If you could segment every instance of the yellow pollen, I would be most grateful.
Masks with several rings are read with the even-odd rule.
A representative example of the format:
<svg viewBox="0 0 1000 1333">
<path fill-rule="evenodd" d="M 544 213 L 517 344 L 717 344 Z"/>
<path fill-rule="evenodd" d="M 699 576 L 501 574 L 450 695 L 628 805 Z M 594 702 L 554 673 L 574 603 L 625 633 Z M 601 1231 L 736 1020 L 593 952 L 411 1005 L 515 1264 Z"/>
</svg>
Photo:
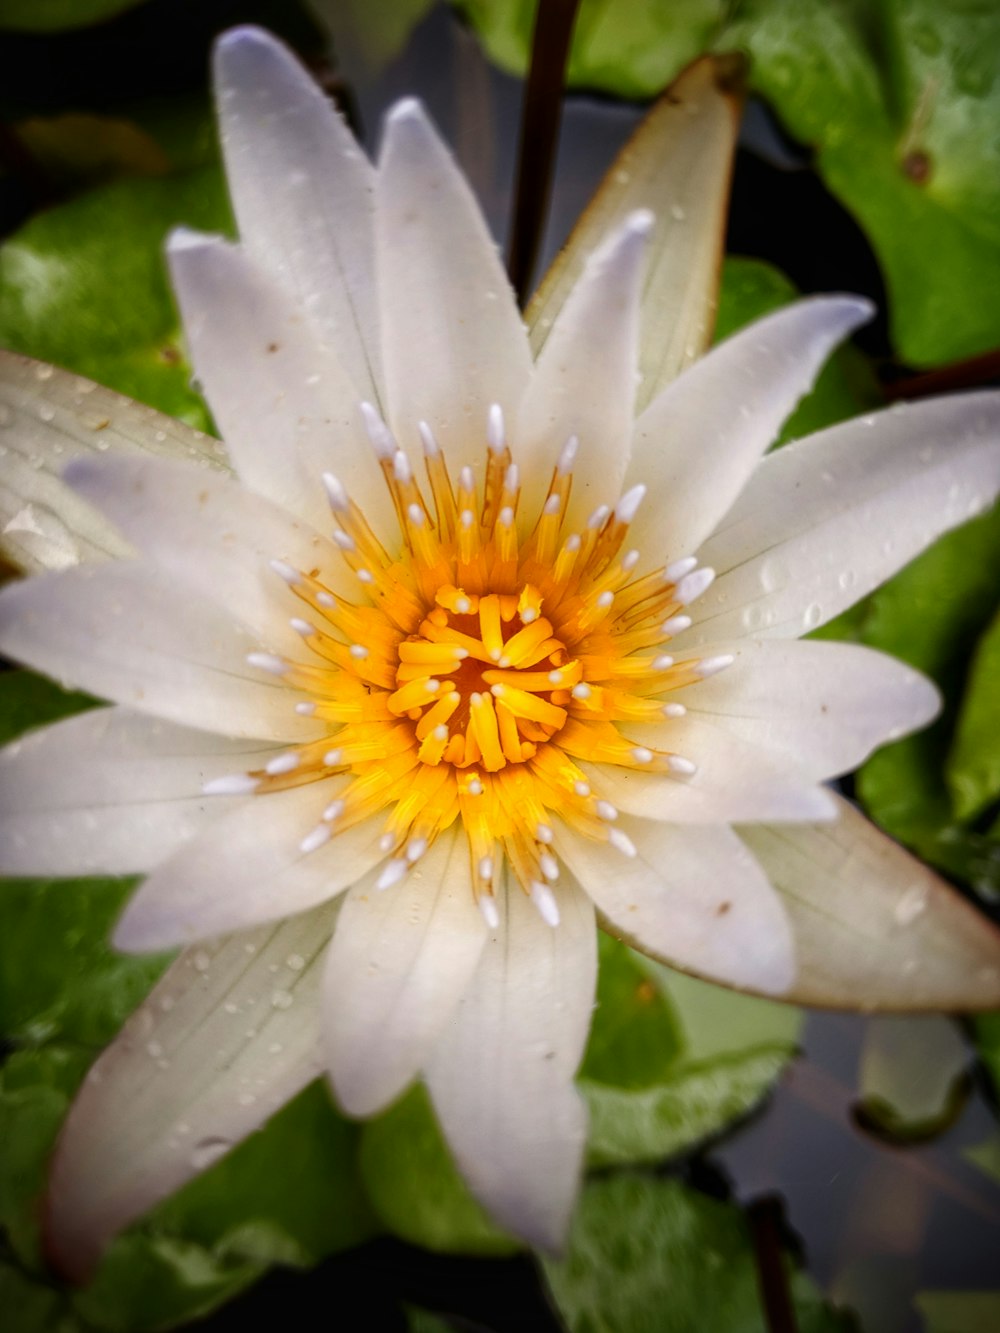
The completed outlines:
<svg viewBox="0 0 1000 1333">
<path fill-rule="evenodd" d="M 489 447 L 482 487 L 465 467 L 454 484 L 430 433 L 424 426 L 426 497 L 402 453 L 381 462 L 401 531 L 395 555 L 378 540 L 364 516 L 332 478 L 327 480 L 338 526 L 336 550 L 357 579 L 357 601 L 332 593 L 313 572 L 285 571 L 287 594 L 302 603 L 307 618 L 289 617 L 303 639 L 303 661 L 276 663 L 284 681 L 305 696 L 298 709 L 325 725 L 324 738 L 291 749 L 253 777 L 258 794 L 318 782 L 316 828 L 331 827 L 334 841 L 314 833 L 303 841 L 303 852 L 334 844 L 337 831 L 385 812 L 383 843 L 405 874 L 438 833 L 460 819 L 468 842 L 473 892 L 490 897 L 504 863 L 529 895 L 558 879 L 559 864 L 549 848 L 560 827 L 612 843 L 628 855 L 629 839 L 612 831 L 615 809 L 599 795 L 599 778 L 579 765 L 610 764 L 680 781 L 695 771 L 691 761 L 653 744 L 685 710 L 666 697 L 728 663 L 728 659 L 700 660 L 670 643 L 691 621 L 679 613 L 683 596 L 661 568 L 633 577 L 639 553 L 622 556 L 629 524 L 605 505 L 595 510 L 581 532 L 567 530 L 571 450 L 555 471 L 541 511 L 522 515 L 518 473 L 506 448 Z M 637 723 L 647 727 L 640 740 L 626 734 Z"/>
</svg>

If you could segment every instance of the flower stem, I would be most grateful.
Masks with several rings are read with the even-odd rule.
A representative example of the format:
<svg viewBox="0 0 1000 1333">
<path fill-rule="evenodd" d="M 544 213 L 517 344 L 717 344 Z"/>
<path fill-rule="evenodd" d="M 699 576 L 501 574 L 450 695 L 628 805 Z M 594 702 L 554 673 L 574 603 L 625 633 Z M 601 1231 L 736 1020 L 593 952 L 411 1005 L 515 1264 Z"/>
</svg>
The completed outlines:
<svg viewBox="0 0 1000 1333">
<path fill-rule="evenodd" d="M 538 252 L 551 188 L 552 171 L 560 123 L 564 78 L 579 0 L 540 0 L 536 13 L 531 59 L 524 95 L 516 190 L 507 267 L 511 282 L 522 305 L 526 299 Z"/>
</svg>

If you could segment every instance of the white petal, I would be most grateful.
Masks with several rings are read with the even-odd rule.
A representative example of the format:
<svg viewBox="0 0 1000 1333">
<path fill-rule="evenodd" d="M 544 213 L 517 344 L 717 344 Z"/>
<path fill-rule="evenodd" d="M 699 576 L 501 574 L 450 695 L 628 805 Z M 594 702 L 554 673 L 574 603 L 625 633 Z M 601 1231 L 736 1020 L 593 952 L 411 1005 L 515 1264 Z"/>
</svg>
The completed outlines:
<svg viewBox="0 0 1000 1333">
<path fill-rule="evenodd" d="M 838 797 L 839 820 L 820 826 L 759 827 L 738 830 L 784 899 L 794 935 L 800 974 L 788 998 L 802 1003 L 852 1009 L 923 1010 L 986 1010 L 1000 1007 L 1000 930 L 955 890 L 884 835 L 850 805 Z"/>
<path fill-rule="evenodd" d="M 891 657 L 859 645 L 828 642 L 743 639 L 705 647 L 708 656 L 732 655 L 734 663 L 726 669 L 666 697 L 681 700 L 690 714 L 763 749 L 782 751 L 811 779 L 824 780 L 856 768 L 878 746 L 928 724 L 938 713 L 941 704 L 937 688 L 925 676 Z M 673 749 L 677 722 L 667 721 L 642 733 L 658 748 Z"/>
<path fill-rule="evenodd" d="M 418 103 L 411 99 L 397 104 L 387 119 L 378 176 L 376 231 L 382 337 L 391 426 L 403 448 L 420 449 L 418 421 L 427 421 L 443 448 L 462 461 L 478 462 L 490 405 L 497 402 L 510 417 L 518 405 L 532 368 L 527 339 L 503 266 L 470 189 Z"/>
<path fill-rule="evenodd" d="M 522 502 L 529 524 L 534 522 L 560 452 L 570 435 L 579 438 L 568 521 L 570 528 L 581 525 L 598 505 L 616 500 L 627 464 L 636 389 L 639 302 L 645 249 L 653 218 L 646 212 L 631 215 L 589 260 L 581 278 L 560 311 L 536 365 L 536 371 L 518 414 L 512 449 L 525 483 Z"/>
<path fill-rule="evenodd" d="M 745 636 L 796 637 L 825 622 L 880 584 L 941 534 L 989 506 L 1000 484 L 1000 393 L 974 393 L 897 407 L 837 426 L 786 447 L 765 458 L 721 526 L 701 551 L 701 558 L 720 573 L 710 608 L 703 609 L 690 641 Z"/>
<path fill-rule="evenodd" d="M 616 823 L 632 841 L 638 855 L 627 858 L 609 844 L 593 841 L 565 829 L 558 836 L 559 853 L 609 923 L 611 932 L 660 960 L 711 979 L 772 994 L 784 994 L 795 979 L 794 943 L 781 900 L 739 838 L 727 826 L 681 826 L 625 817 Z"/>
<path fill-rule="evenodd" d="M 568 882 L 557 888 L 561 922 L 554 928 L 545 923 L 516 883 L 506 887 L 498 932 L 487 944 L 476 975 L 426 1067 L 426 1081 L 443 1130 L 469 1188 L 500 1225 L 539 1248 L 554 1251 L 562 1246 L 579 1183 L 587 1114 L 572 1082 L 583 1051 L 590 1022 L 596 978 L 596 936 L 592 906 L 584 894 Z"/>
<path fill-rule="evenodd" d="M 373 818 L 349 828 L 310 853 L 301 850 L 302 839 L 319 823 L 325 806 L 339 788 L 327 782 L 244 799 L 233 812 L 220 818 L 198 838 L 152 872 L 133 896 L 118 924 L 114 937 L 116 946 L 130 952 L 150 952 L 211 938 L 229 931 L 248 928 L 311 908 L 351 886 L 384 857 L 378 843 L 385 822 Z"/>
<path fill-rule="evenodd" d="M 319 733 L 318 723 L 293 711 L 298 695 L 275 677 L 253 669 L 246 661 L 247 654 L 265 647 L 223 612 L 145 566 L 127 561 L 85 566 L 15 584 L 0 592 L 0 644 L 11 657 L 51 676 L 92 693 L 178 723 L 228 735 L 278 741 L 311 738 Z"/>
<path fill-rule="evenodd" d="M 609 800 L 621 810 L 650 819 L 709 824 L 762 820 L 783 821 L 820 820 L 833 816 L 833 808 L 827 792 L 789 756 L 742 739 L 734 733 L 690 714 L 670 722 L 669 728 L 629 725 L 627 735 L 641 745 L 652 745 L 669 736 L 668 750 L 693 762 L 697 770 L 692 776 L 674 777 L 608 765 L 581 762 L 596 795 Z"/>
<path fill-rule="evenodd" d="M 208 1166 L 256 1128 L 321 1072 L 318 993 L 321 956 L 332 929 L 334 910 L 325 908 L 282 924 L 186 953 L 176 962 L 92 1069 L 75 1101 L 58 1142 L 51 1172 L 45 1226 L 48 1254 L 60 1271 L 78 1283 L 89 1275 L 112 1236 Z"/>
<path fill-rule="evenodd" d="M 184 586 L 219 603 L 278 653 L 302 654 L 302 641 L 288 620 L 303 608 L 271 566 L 271 560 L 281 561 L 300 571 L 314 571 L 323 584 L 339 593 L 355 595 L 357 587 L 334 544 L 303 523 L 227 476 L 206 476 L 201 469 L 169 461 L 119 457 L 79 460 L 66 470 L 69 484 L 110 518 L 145 557 Z"/>
<path fill-rule="evenodd" d="M 757 322 L 726 340 L 664 390 L 636 421 L 627 484 L 646 483 L 650 502 L 640 510 L 628 540 L 656 563 L 699 548 L 726 513 L 800 398 L 808 391 L 833 348 L 854 329 L 872 316 L 871 303 L 856 297 L 831 297 L 806 299 Z"/>
<path fill-rule="evenodd" d="M 194 365 L 239 476 L 245 484 L 321 530 L 329 525 L 329 511 L 321 478 L 324 470 L 332 470 L 376 525 L 391 523 L 392 505 L 369 444 L 359 408 L 364 394 L 352 381 L 331 348 L 321 343 L 317 330 L 300 306 L 254 265 L 243 251 L 219 238 L 184 231 L 173 234 L 167 251 Z"/>
<path fill-rule="evenodd" d="M 587 257 L 630 212 L 645 207 L 653 212 L 657 223 L 649 246 L 650 262 L 643 298 L 638 403 L 642 408 L 687 365 L 703 353 L 711 339 L 725 229 L 732 159 L 742 111 L 742 98 L 723 62 L 707 56 L 688 67 L 657 103 L 619 154 L 526 311 L 533 349 L 538 354 L 554 324 L 559 309 L 578 280 Z"/>
<path fill-rule="evenodd" d="M 223 445 L 198 431 L 77 375 L 0 349 L 0 425 L 4 425 L 4 454 L 0 493 L 0 550 L 14 566 L 31 572 L 66 568 L 78 563 L 129 554 L 129 547 L 112 527 L 64 485 L 61 473 L 71 458 L 105 452 L 141 452 L 198 460 L 204 467 L 225 468 Z"/>
<path fill-rule="evenodd" d="M 241 27 L 224 34 L 215 47 L 214 81 L 228 184 L 243 244 L 252 258 L 304 306 L 363 397 L 377 400 L 379 383 L 377 309 L 374 275 L 374 171 L 337 112 L 290 50 L 261 28 Z"/>
<path fill-rule="evenodd" d="M 474 901 L 466 840 L 455 827 L 438 837 L 402 883 L 381 891 L 374 887 L 374 875 L 354 887 L 344 902 L 327 962 L 323 996 L 324 1030 L 331 1079 L 339 1102 L 350 1115 L 368 1116 L 384 1108 L 417 1076 L 434 1042 L 470 982 L 486 940 L 486 927 Z"/>
<path fill-rule="evenodd" d="M 65 875 L 92 873 L 120 874 L 147 871 L 232 808 L 238 797 L 208 798 L 201 794 L 204 783 L 235 771 L 259 768 L 277 751 L 184 728 L 119 707 L 93 710 L 28 734 L 0 752 L 0 866 L 4 874 Z"/>
</svg>

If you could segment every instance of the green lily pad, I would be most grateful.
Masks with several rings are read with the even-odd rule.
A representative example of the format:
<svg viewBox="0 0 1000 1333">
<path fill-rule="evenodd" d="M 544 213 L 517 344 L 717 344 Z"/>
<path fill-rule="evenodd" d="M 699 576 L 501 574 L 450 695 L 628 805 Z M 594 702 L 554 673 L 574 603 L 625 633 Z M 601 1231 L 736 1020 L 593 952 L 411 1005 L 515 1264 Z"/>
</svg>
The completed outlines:
<svg viewBox="0 0 1000 1333">
<path fill-rule="evenodd" d="M 88 26 L 105 21 L 141 4 L 144 0 L 0 0 L 0 28 L 30 32 L 52 32 Z"/>
<path fill-rule="evenodd" d="M 178 318 L 168 286 L 162 247 L 171 228 L 183 224 L 207 231 L 227 231 L 232 226 L 221 174 L 214 166 L 160 178 L 116 180 L 34 217 L 0 247 L 0 342 L 14 350 L 72 369 L 204 429 L 210 424 L 206 408 L 190 384 L 191 371 L 184 355 Z"/>
<path fill-rule="evenodd" d="M 976 1145 L 962 1149 L 962 1156 L 969 1162 L 999 1185 L 1000 1183 L 1000 1129 Z"/>
<path fill-rule="evenodd" d="M 1000 894 L 1000 840 L 955 816 L 944 773 L 969 660 L 981 635 L 991 623 L 996 609 L 995 570 L 1000 562 L 1000 509 L 948 534 L 868 599 L 861 635 L 862 641 L 895 655 L 930 675 L 940 685 L 946 700 L 943 714 L 934 726 L 878 751 L 859 771 L 857 794 L 876 823 L 927 861 L 991 899 Z"/>
<path fill-rule="evenodd" d="M 926 1333 L 993 1333 L 1000 1324 L 1000 1292 L 960 1291 L 927 1291 L 916 1294 L 914 1303 L 924 1318 Z"/>
<path fill-rule="evenodd" d="M 946 776 L 956 815 L 963 820 L 973 819 L 1000 797 L 1000 631 L 1000 611 L 977 644 L 947 761 Z"/>
<path fill-rule="evenodd" d="M 577 1210 L 566 1257 L 562 1261 L 543 1260 L 543 1270 L 556 1306 L 571 1333 L 659 1333 L 668 1326 L 672 1333 L 703 1333 L 707 1330 L 724 1330 L 728 1333 L 767 1333 L 751 1239 L 745 1219 L 736 1208 L 709 1198 L 673 1180 L 622 1173 L 590 1182 Z M 846 1318 L 823 1304 L 806 1278 L 792 1274 L 788 1267 L 800 1333 L 835 1333 L 850 1328 Z"/>
<path fill-rule="evenodd" d="M 1000 1012 L 976 1016 L 972 1021 L 972 1031 L 976 1044 L 978 1055 L 989 1077 L 995 1097 L 1000 1101 Z"/>
</svg>

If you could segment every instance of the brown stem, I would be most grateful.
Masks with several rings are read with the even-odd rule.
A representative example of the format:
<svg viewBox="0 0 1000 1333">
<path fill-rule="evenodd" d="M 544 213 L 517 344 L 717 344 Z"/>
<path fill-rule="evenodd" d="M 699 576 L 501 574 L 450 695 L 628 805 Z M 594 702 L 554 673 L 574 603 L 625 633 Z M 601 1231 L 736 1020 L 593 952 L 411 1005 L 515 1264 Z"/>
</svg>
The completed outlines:
<svg viewBox="0 0 1000 1333">
<path fill-rule="evenodd" d="M 531 60 L 524 95 L 515 200 L 508 257 L 508 274 L 520 301 L 524 304 L 537 257 L 550 193 L 554 158 L 560 123 L 565 72 L 579 0 L 539 0 L 533 34 Z"/>
<path fill-rule="evenodd" d="M 886 397 L 891 401 L 916 399 L 950 391 L 991 385 L 1000 379 L 1000 349 L 979 356 L 911 376 L 905 376 L 887 383 L 883 386 Z"/>
<path fill-rule="evenodd" d="M 780 1236 L 781 1203 L 776 1197 L 765 1197 L 754 1202 L 747 1210 L 754 1249 L 759 1286 L 768 1333 L 798 1333 L 798 1324 L 789 1289 L 788 1274 Z"/>
</svg>

